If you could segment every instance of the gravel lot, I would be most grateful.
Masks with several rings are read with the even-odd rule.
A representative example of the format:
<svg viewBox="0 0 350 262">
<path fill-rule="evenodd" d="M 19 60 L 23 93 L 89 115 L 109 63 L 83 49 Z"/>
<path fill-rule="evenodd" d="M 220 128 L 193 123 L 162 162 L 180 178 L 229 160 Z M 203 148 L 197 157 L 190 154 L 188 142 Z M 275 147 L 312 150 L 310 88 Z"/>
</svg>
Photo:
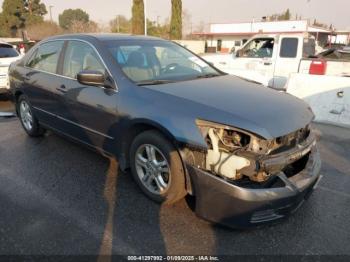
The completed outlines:
<svg viewBox="0 0 350 262">
<path fill-rule="evenodd" d="M 204 254 L 208 255 L 259 254 L 300 254 L 305 255 L 318 254 L 350 254 L 350 131 L 346 129 L 324 125 L 316 125 L 323 132 L 320 146 L 323 162 L 322 173 L 324 177 L 319 186 L 310 198 L 293 216 L 281 223 L 245 231 L 239 231 L 213 225 L 196 217 L 185 200 L 169 207 L 159 206 L 144 197 L 133 182 L 130 174 L 119 172 L 116 161 L 104 157 L 81 146 L 68 141 L 50 132 L 44 138 L 32 139 L 26 136 L 17 118 L 0 119 L 0 205 L 1 209 L 0 230 L 0 254 L 34 254 L 46 255 L 89 254 L 97 256 L 101 254 L 155 254 Z M 11 110 L 10 104 L 0 100 L 0 111 Z"/>
</svg>

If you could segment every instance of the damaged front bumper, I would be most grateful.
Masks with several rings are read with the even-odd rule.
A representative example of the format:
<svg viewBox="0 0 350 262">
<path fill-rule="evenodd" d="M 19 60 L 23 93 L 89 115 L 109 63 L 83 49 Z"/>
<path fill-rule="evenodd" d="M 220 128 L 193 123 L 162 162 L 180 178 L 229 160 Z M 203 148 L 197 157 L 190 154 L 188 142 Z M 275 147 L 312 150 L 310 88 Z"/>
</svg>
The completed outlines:
<svg viewBox="0 0 350 262">
<path fill-rule="evenodd" d="M 275 182 L 263 188 L 253 188 L 237 185 L 192 165 L 187 165 L 188 172 L 190 176 L 193 192 L 196 197 L 195 211 L 198 216 L 212 222 L 221 224 L 235 228 L 245 228 L 261 224 L 268 223 L 282 219 L 297 210 L 308 197 L 320 179 L 320 174 L 321 162 L 319 153 L 316 145 L 315 138 L 311 136 L 305 144 L 297 148 L 278 155 L 264 159 L 261 163 L 267 170 L 274 171 L 279 170 L 275 176 Z M 305 168 L 296 174 L 290 175 L 281 168 L 300 159 L 306 155 L 308 156 Z"/>
</svg>

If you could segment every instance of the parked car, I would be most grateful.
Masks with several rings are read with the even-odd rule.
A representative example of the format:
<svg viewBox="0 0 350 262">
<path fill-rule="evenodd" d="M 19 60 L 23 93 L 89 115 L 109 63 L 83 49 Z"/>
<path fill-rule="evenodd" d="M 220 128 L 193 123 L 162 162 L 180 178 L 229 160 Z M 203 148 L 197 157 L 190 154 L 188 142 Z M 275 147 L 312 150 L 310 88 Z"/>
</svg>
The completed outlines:
<svg viewBox="0 0 350 262">
<path fill-rule="evenodd" d="M 264 88 L 254 83 L 223 73 L 178 44 L 156 38 L 110 34 L 70 35 L 52 37 L 39 43 L 21 60 L 10 67 L 10 84 L 18 115 L 25 131 L 32 137 L 40 136 L 48 129 L 116 158 L 123 170 L 130 168 L 133 177 L 142 191 L 155 202 L 172 203 L 181 199 L 188 193 L 196 197 L 196 213 L 202 218 L 234 227 L 247 227 L 281 219 L 297 209 L 310 194 L 319 180 L 320 160 L 315 136 L 310 124 L 314 116 L 309 107 L 302 101 L 287 94 Z"/>
<path fill-rule="evenodd" d="M 12 45 L 4 42 L 0 42 L 0 94 L 8 93 L 9 86 L 8 79 L 8 69 L 10 64 L 15 61 L 20 59 L 22 57 L 16 50 Z"/>
</svg>

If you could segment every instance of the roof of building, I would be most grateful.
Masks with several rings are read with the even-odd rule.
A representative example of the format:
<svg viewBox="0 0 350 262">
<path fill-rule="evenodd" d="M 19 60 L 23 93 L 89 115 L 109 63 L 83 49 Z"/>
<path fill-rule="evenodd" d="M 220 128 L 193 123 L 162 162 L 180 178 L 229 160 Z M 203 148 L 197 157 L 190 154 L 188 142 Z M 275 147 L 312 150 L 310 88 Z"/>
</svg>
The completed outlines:
<svg viewBox="0 0 350 262">
<path fill-rule="evenodd" d="M 309 32 L 316 33 L 330 33 L 333 31 L 328 29 L 315 26 L 310 26 L 308 20 L 291 20 L 289 21 L 270 21 L 254 22 L 256 21 L 241 23 L 228 23 L 210 24 L 210 32 L 204 32 L 194 33 L 194 35 L 211 36 L 233 36 L 237 35 L 241 36 L 244 35 L 251 36 L 259 33 L 270 34 L 274 34 L 301 33 Z"/>
</svg>

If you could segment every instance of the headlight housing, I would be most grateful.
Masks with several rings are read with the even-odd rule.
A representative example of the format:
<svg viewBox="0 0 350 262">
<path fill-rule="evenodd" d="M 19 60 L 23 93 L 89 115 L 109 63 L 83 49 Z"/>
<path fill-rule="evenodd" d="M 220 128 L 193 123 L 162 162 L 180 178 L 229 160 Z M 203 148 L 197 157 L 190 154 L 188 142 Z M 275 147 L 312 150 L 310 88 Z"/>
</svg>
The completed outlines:
<svg viewBox="0 0 350 262">
<path fill-rule="evenodd" d="M 209 138 L 209 130 L 214 128 L 214 131 L 218 137 L 220 141 L 221 147 L 226 150 L 242 148 L 247 147 L 251 141 L 252 135 L 247 132 L 238 129 L 233 127 L 203 120 L 197 120 L 196 123 L 203 137 L 206 141 L 209 146 L 213 146 Z"/>
</svg>

